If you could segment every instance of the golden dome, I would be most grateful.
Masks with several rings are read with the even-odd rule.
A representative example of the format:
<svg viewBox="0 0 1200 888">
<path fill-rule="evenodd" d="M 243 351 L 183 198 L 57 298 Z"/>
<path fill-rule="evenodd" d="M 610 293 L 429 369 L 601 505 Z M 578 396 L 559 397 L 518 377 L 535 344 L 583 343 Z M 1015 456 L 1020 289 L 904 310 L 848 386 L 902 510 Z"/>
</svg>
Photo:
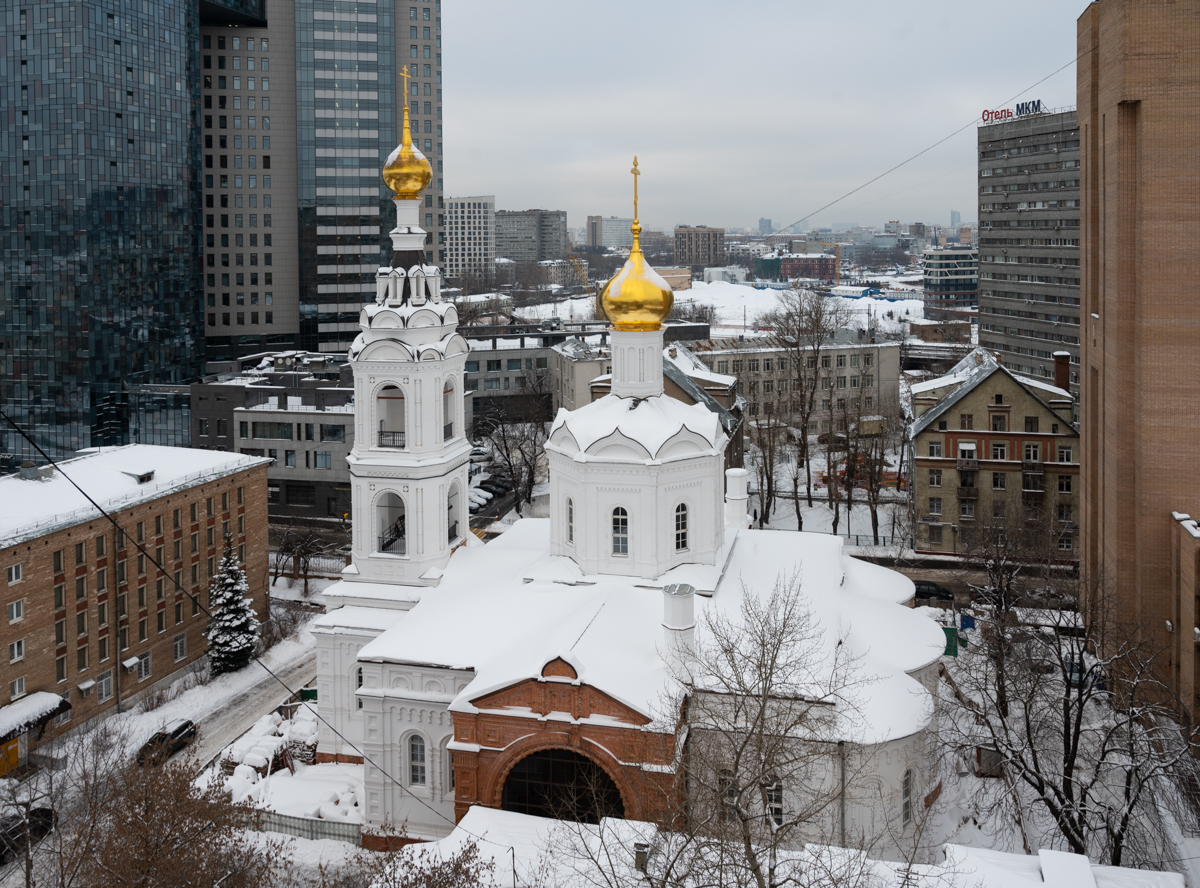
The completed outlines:
<svg viewBox="0 0 1200 888">
<path fill-rule="evenodd" d="M 640 245 L 640 226 L 637 207 L 637 178 L 640 174 L 635 156 L 633 170 L 635 191 L 634 204 L 635 217 L 632 225 L 633 241 L 629 257 L 621 270 L 607 282 L 600 295 L 600 309 L 616 330 L 626 331 L 649 331 L 658 330 L 673 308 L 673 293 L 669 285 L 646 261 Z"/>
<path fill-rule="evenodd" d="M 385 183 L 399 199 L 416 199 L 431 183 L 433 174 L 431 165 L 422 153 L 414 146 L 411 136 L 408 106 L 406 101 L 403 118 L 402 143 L 389 155 L 382 174 Z"/>
</svg>

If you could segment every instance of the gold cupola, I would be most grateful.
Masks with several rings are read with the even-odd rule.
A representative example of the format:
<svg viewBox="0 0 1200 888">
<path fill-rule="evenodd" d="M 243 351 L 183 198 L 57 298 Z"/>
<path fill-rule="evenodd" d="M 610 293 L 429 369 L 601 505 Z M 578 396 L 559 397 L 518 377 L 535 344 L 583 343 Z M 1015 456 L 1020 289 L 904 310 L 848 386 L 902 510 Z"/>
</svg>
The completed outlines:
<svg viewBox="0 0 1200 888">
<path fill-rule="evenodd" d="M 389 155 L 382 174 L 385 184 L 394 192 L 397 199 L 411 200 L 417 198 L 430 185 L 433 175 L 431 164 L 419 150 L 415 147 L 411 136 L 408 103 L 408 79 L 410 75 L 405 67 L 400 76 L 404 77 L 405 102 L 403 116 L 402 139 L 401 144 Z"/>
<path fill-rule="evenodd" d="M 673 308 L 673 293 L 668 283 L 647 264 L 640 245 L 641 226 L 638 217 L 637 179 L 640 173 L 636 156 L 631 171 L 634 177 L 634 218 L 631 228 L 633 240 L 629 257 L 621 270 L 608 281 L 601 292 L 599 301 L 602 312 L 617 331 L 651 331 L 658 330 Z"/>
</svg>

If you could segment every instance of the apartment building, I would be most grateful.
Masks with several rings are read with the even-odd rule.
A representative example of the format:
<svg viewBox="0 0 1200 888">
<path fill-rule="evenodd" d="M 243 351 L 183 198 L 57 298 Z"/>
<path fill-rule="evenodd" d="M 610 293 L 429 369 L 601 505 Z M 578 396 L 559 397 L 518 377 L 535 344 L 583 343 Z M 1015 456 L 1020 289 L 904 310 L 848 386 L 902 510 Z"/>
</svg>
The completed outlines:
<svg viewBox="0 0 1200 888">
<path fill-rule="evenodd" d="M 589 249 L 610 248 L 628 248 L 632 246 L 632 236 L 631 227 L 633 222 L 633 218 L 617 217 L 587 216 L 587 245 Z"/>
<path fill-rule="evenodd" d="M 353 385 L 349 365 L 326 354 L 289 351 L 248 356 L 236 361 L 210 363 L 205 381 L 191 385 L 191 406 L 194 424 L 192 446 L 199 448 L 225 450 L 272 459 L 267 472 L 267 503 L 271 518 L 341 518 L 349 508 L 350 480 L 346 457 L 353 444 Z"/>
<path fill-rule="evenodd" d="M 946 320 L 973 316 L 978 305 L 978 250 L 967 246 L 950 246 L 926 249 L 923 253 L 925 317 L 932 320 Z"/>
<path fill-rule="evenodd" d="M 1079 559 L 1080 435 L 1072 421 L 1073 399 L 1069 391 L 1040 379 L 1014 374 L 986 350 L 979 347 L 954 366 L 948 375 L 911 385 L 911 407 L 916 418 L 911 427 L 911 491 L 915 533 L 914 547 L 918 553 L 964 555 L 983 548 L 1002 531 L 1011 533 L 1032 523 L 1049 528 L 1055 556 L 1065 562 Z M 1058 362 L 1058 382 L 1065 383 L 1070 359 L 1064 352 Z"/>
<path fill-rule="evenodd" d="M 853 399 L 861 399 L 859 409 L 867 413 L 899 404 L 900 342 L 875 342 L 865 331 L 839 330 L 814 354 L 806 354 L 804 373 L 818 372 L 820 376 L 816 417 L 818 428 L 812 431 L 829 432 L 832 413 L 835 430 L 842 430 L 846 409 Z M 800 368 L 793 366 L 793 351 L 778 336 L 713 339 L 688 344 L 692 351 L 709 369 L 719 374 L 730 374 L 738 380 L 738 391 L 746 402 L 746 416 L 751 419 L 775 413 L 797 414 L 803 385 Z"/>
<path fill-rule="evenodd" d="M 1081 147 L 1081 417 L 1084 489 L 1082 574 L 1110 595 L 1124 632 L 1135 632 L 1161 654 L 1162 673 L 1194 723 L 1200 716 L 1200 660 L 1196 654 L 1200 615 L 1195 596 L 1196 548 L 1186 541 L 1196 530 L 1189 522 L 1200 515 L 1200 471 L 1196 459 L 1200 388 L 1192 383 L 1189 370 L 1200 361 L 1200 340 L 1196 335 L 1195 283 L 1200 276 L 1200 257 L 1195 248 L 1195 232 L 1200 230 L 1200 180 L 1195 171 L 1200 147 L 1200 54 L 1200 4 L 1100 0 L 1085 7 L 1078 21 L 1078 119 Z"/>
<path fill-rule="evenodd" d="M 675 262 L 683 266 L 696 267 L 720 266 L 726 264 L 725 249 L 725 233 L 723 229 L 700 226 L 681 226 L 674 229 L 674 240 Z"/>
<path fill-rule="evenodd" d="M 465 391 L 471 399 L 470 415 L 472 423 L 481 416 L 514 419 L 548 421 L 552 415 L 552 381 L 550 363 L 552 348 L 548 345 L 527 344 L 524 338 L 471 339 L 471 351 L 465 366 Z"/>
<path fill-rule="evenodd" d="M 494 279 L 496 254 L 495 195 L 481 196 L 455 197 L 447 199 L 446 219 L 447 247 L 443 268 L 446 278 L 457 281 L 470 277 L 481 282 L 490 282 Z"/>
<path fill-rule="evenodd" d="M 208 583 L 218 567 L 225 534 L 229 534 L 249 581 L 249 596 L 260 619 L 267 618 L 267 555 L 266 460 L 237 454 L 148 445 L 104 448 L 58 464 L 120 525 L 115 529 L 58 470 L 28 466 L 0 480 L 0 567 L 4 572 L 5 621 L 0 623 L 7 658 L 0 661 L 0 720 L 21 726 L 0 739 L 0 774 L 24 764 L 29 754 L 68 731 L 128 707 L 152 688 L 165 686 L 206 656 Z"/>
<path fill-rule="evenodd" d="M 517 262 L 536 262 L 564 259 L 568 252 L 567 221 L 566 212 L 537 209 L 519 211 L 497 211 L 495 217 L 496 255 Z"/>
<path fill-rule="evenodd" d="M 344 353 L 357 334 L 360 306 L 374 295 L 374 273 L 391 253 L 386 233 L 395 225 L 390 193 L 378 175 L 383 160 L 399 141 L 399 126 L 406 101 L 410 107 L 413 141 L 433 165 L 434 179 L 425 195 L 421 226 L 427 231 L 426 260 L 440 262 L 444 248 L 441 33 L 440 1 L 397 4 L 394 15 L 373 10 L 347 14 L 322 5 L 281 0 L 254 0 L 223 8 L 206 3 L 200 31 L 201 115 L 205 331 L 208 359 L 228 359 L 274 347 Z"/>
<path fill-rule="evenodd" d="M 1054 375 L 1054 353 L 1061 350 L 1071 354 L 1070 390 L 1079 394 L 1080 258 L 1079 204 L 1080 174 L 1080 141 L 1074 110 L 1060 113 L 1030 115 L 978 128 L 979 186 L 979 301 L 980 346 L 1003 355 L 1005 365 L 1015 372 L 1051 379 Z M 970 233 L 963 229 L 959 238 L 969 244 Z"/>
</svg>

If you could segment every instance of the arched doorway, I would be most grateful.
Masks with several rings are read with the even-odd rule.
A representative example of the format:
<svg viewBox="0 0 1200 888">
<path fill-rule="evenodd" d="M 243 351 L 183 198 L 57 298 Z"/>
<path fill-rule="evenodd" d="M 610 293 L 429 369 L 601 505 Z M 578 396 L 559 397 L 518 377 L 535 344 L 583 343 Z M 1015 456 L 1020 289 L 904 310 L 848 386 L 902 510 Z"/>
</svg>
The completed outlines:
<svg viewBox="0 0 1200 888">
<path fill-rule="evenodd" d="M 624 818 L 624 807 L 620 792 L 611 777 L 592 760 L 571 750 L 552 748 L 534 752 L 517 763 L 508 775 L 504 787 L 501 807 L 505 810 L 539 816 L 597 824 L 602 817 Z"/>
</svg>

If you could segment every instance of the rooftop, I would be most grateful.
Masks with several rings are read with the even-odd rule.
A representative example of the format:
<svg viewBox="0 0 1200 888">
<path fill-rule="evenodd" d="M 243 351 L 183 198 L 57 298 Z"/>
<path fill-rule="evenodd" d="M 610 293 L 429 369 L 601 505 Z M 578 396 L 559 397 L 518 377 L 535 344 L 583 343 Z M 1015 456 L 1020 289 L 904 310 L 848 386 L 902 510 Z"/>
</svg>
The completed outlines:
<svg viewBox="0 0 1200 888">
<path fill-rule="evenodd" d="M 0 513 L 0 547 L 10 546 L 67 527 L 97 518 L 100 514 L 70 482 L 75 481 L 97 503 L 107 511 L 120 510 L 241 471 L 257 465 L 270 463 L 269 459 L 218 451 L 138 444 L 94 449 L 72 459 L 58 462 L 59 472 L 44 468 L 36 480 L 28 480 L 17 474 L 0 478 L 0 500 L 5 507 Z"/>
</svg>

